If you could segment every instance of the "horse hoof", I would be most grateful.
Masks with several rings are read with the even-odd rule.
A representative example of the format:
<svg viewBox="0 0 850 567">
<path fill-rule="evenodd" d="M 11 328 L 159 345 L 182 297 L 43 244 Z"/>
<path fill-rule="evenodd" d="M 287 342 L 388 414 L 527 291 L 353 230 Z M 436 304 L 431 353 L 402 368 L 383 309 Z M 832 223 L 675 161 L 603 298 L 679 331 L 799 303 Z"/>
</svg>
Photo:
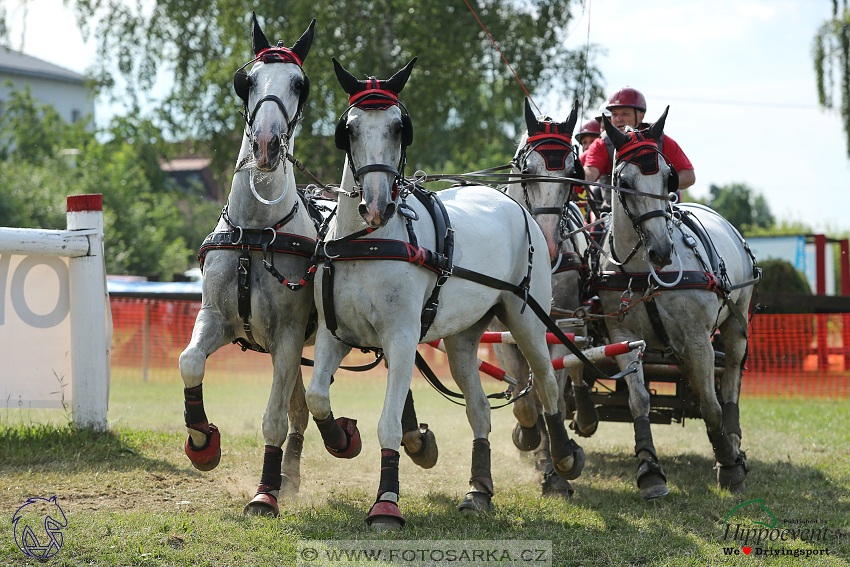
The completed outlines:
<svg viewBox="0 0 850 567">
<path fill-rule="evenodd" d="M 329 453 L 336 457 L 348 459 L 354 458 L 360 454 L 362 447 L 361 439 L 359 431 L 356 426 L 357 420 L 344 417 L 340 417 L 335 420 L 346 436 L 349 442 L 348 448 L 343 451 L 337 451 L 326 445 L 325 446 Z"/>
<path fill-rule="evenodd" d="M 594 435 L 598 428 L 599 422 L 598 420 L 583 424 L 582 426 L 581 419 L 571 421 L 570 425 L 570 429 L 575 432 L 575 434 L 581 437 L 588 438 Z M 581 417 L 582 413 L 578 415 Z"/>
<path fill-rule="evenodd" d="M 204 445 L 199 448 L 195 446 L 191 435 L 187 436 L 184 448 L 186 454 L 196 469 L 206 472 L 215 468 L 220 463 L 221 455 L 220 434 L 218 429 L 214 424 L 209 424 L 209 432 L 206 432 L 206 441 Z"/>
<path fill-rule="evenodd" d="M 300 475 L 288 472 L 283 472 L 281 486 L 279 493 L 279 499 L 284 500 L 290 500 L 296 498 L 300 491 Z"/>
<path fill-rule="evenodd" d="M 275 517 L 279 516 L 279 508 L 276 500 L 271 494 L 259 493 L 243 508 L 243 515 L 250 515 L 271 517 Z"/>
<path fill-rule="evenodd" d="M 494 510 L 490 494 L 485 492 L 471 491 L 465 495 L 464 499 L 460 504 L 458 508 L 462 514 L 477 514 L 480 512 L 488 512 Z"/>
<path fill-rule="evenodd" d="M 414 453 L 409 451 L 406 445 L 404 445 L 405 452 L 411 459 L 417 465 L 424 469 L 430 469 L 437 463 L 438 457 L 438 448 L 433 431 L 425 427 L 424 431 L 420 430 L 421 436 L 420 435 L 421 446 L 419 450 Z"/>
<path fill-rule="evenodd" d="M 524 427 L 519 423 L 517 423 L 512 435 L 512 439 L 515 446 L 521 451 L 525 452 L 532 451 L 540 445 L 541 439 L 541 433 L 537 424 L 531 428 Z"/>
<path fill-rule="evenodd" d="M 574 493 L 571 483 L 556 474 L 551 459 L 546 462 L 543 472 L 543 479 L 541 483 L 541 494 L 545 497 L 560 498 L 567 500 L 571 498 Z"/>
<path fill-rule="evenodd" d="M 637 483 L 640 490 L 640 495 L 643 500 L 649 500 L 665 496 L 669 493 L 666 483 L 667 478 L 663 470 L 657 462 L 653 460 L 643 459 L 640 464 L 637 475 Z"/>
<path fill-rule="evenodd" d="M 568 480 L 575 480 L 580 476 L 585 464 L 585 456 L 583 448 L 580 447 L 571 455 L 560 460 L 555 464 L 554 468 L 559 477 Z"/>
<path fill-rule="evenodd" d="M 717 465 L 717 478 L 719 487 L 724 490 L 728 490 L 734 494 L 740 494 L 744 492 L 745 486 L 745 481 L 748 470 L 745 459 L 740 458 L 735 464 L 727 466 L 721 465 Z"/>
<path fill-rule="evenodd" d="M 404 527 L 406 521 L 395 503 L 388 501 L 379 501 L 372 505 L 365 521 L 370 528 L 377 530 L 397 530 Z"/>
</svg>

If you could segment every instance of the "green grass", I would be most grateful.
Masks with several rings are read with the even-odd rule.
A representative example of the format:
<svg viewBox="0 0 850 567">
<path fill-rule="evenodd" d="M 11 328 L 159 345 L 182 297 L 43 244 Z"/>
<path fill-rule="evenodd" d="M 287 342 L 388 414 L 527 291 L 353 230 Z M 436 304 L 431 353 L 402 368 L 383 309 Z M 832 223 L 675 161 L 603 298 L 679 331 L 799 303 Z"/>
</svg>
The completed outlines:
<svg viewBox="0 0 850 567">
<path fill-rule="evenodd" d="M 446 402 L 418 379 L 414 381 L 418 417 L 436 432 L 441 455 L 436 467 L 425 472 L 401 456 L 401 509 L 409 523 L 401 533 L 368 533 L 363 520 L 373 500 L 379 477 L 379 446 L 375 432 L 383 400 L 384 380 L 340 374 L 332 388 L 334 414 L 357 418 L 365 446 L 357 459 L 340 461 L 327 454 L 313 425 L 308 428 L 302 460 L 302 494 L 275 519 L 245 518 L 240 511 L 256 490 L 262 462 L 261 422 L 269 380 L 210 376 L 205 386 L 206 412 L 222 430 L 223 456 L 220 466 L 207 474 L 192 469 L 183 453 L 182 400 L 180 379 L 163 377 L 146 383 L 128 376 L 112 380 L 108 434 L 73 430 L 62 411 L 0 409 L 0 516 L 9 518 L 28 497 L 56 495 L 69 520 L 62 548 L 50 565 L 294 565 L 295 544 L 299 539 L 552 540 L 555 565 L 695 565 L 739 565 L 757 558 L 723 556 L 722 521 L 739 503 L 758 498 L 779 518 L 778 527 L 789 527 L 787 520 L 812 520 L 850 532 L 850 406 L 846 401 L 743 399 L 740 415 L 751 469 L 744 498 L 717 491 L 709 443 L 702 422 L 654 427 L 655 443 L 669 480 L 670 494 L 660 501 L 642 502 L 634 484 L 633 437 L 630 424 L 602 423 L 594 438 L 578 440 L 587 452 L 587 467 L 574 485 L 577 494 L 569 501 L 540 498 L 537 474 L 509 440 L 514 421 L 509 408 L 494 412 L 491 438 L 496 511 L 476 517 L 461 516 L 455 508 L 465 492 L 470 471 L 471 438 L 463 409 Z M 848 565 L 850 540 L 829 543 L 830 557 L 763 559 L 769 565 Z M 0 530 L 0 565 L 34 565 L 17 549 L 9 521 Z M 759 520 L 758 514 L 742 509 L 737 521 Z M 821 546 L 796 542 L 786 548 L 814 549 Z"/>
</svg>

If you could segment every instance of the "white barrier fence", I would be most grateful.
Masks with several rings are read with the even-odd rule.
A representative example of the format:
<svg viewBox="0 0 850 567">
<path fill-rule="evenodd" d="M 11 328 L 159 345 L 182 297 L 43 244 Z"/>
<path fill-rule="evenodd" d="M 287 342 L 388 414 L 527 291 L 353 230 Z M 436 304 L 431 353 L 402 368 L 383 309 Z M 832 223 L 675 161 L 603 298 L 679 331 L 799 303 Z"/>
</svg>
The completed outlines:
<svg viewBox="0 0 850 567">
<path fill-rule="evenodd" d="M 0 227 L 0 407 L 28 408 L 63 407 L 70 402 L 75 426 L 106 430 L 109 380 L 109 352 L 111 329 L 104 265 L 102 195 L 73 195 L 67 198 L 67 231 Z"/>
</svg>

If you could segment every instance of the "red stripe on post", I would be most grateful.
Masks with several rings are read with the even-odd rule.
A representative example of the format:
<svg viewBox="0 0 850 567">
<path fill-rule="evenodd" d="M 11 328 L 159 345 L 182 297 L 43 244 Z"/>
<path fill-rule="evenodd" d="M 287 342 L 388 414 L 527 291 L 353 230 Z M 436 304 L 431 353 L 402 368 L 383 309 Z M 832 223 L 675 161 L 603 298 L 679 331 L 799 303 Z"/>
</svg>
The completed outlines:
<svg viewBox="0 0 850 567">
<path fill-rule="evenodd" d="M 628 342 L 619 342 L 621 343 L 616 343 L 605 346 L 604 350 L 605 356 L 613 356 L 627 353 L 631 351 L 630 347 Z"/>
<path fill-rule="evenodd" d="M 479 366 L 479 370 L 499 380 L 504 380 L 505 375 L 505 371 L 485 361 L 480 361 Z"/>
<path fill-rule="evenodd" d="M 86 194 L 82 195 L 78 195 L 68 196 L 66 202 L 67 212 L 79 212 L 102 211 L 102 194 Z"/>
</svg>

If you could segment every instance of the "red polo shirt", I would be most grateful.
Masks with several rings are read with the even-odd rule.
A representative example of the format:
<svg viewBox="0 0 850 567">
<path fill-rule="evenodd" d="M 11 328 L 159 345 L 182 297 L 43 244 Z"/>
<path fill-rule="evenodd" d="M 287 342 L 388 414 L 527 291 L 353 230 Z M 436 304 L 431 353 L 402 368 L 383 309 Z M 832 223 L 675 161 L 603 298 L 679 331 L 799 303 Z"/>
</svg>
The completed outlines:
<svg viewBox="0 0 850 567">
<path fill-rule="evenodd" d="M 580 156 L 581 165 L 598 168 L 600 175 L 610 174 L 611 170 L 611 164 L 608 155 L 605 142 L 603 138 L 599 137 L 592 142 L 587 151 Z M 676 172 L 689 169 L 694 170 L 693 166 L 678 144 L 669 136 L 665 135 L 663 138 L 663 152 L 677 170 Z"/>
</svg>

